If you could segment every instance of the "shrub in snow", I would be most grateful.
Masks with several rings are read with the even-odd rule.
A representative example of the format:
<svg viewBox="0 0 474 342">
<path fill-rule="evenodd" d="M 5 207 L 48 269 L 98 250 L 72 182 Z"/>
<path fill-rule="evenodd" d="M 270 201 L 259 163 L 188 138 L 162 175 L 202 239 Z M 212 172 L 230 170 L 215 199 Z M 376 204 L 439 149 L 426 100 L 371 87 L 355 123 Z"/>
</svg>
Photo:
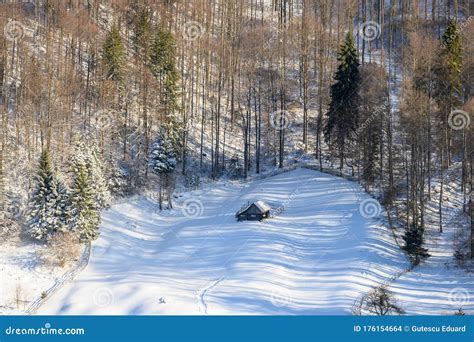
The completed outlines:
<svg viewBox="0 0 474 342">
<path fill-rule="evenodd" d="M 78 238 L 74 233 L 67 231 L 63 232 L 59 232 L 52 237 L 48 242 L 48 248 L 42 250 L 41 257 L 44 263 L 50 266 L 55 267 L 64 267 L 68 265 L 73 262 L 78 260 L 80 255 L 80 246 L 78 242 Z"/>
<path fill-rule="evenodd" d="M 15 289 L 15 298 L 16 308 L 19 309 L 20 309 L 20 304 L 23 304 L 23 311 L 25 308 L 25 295 L 22 286 L 19 284 L 18 284 Z"/>
<path fill-rule="evenodd" d="M 464 268 L 469 265 L 470 256 L 470 252 L 466 250 L 465 249 L 466 246 L 470 246 L 469 241 L 465 241 L 464 243 L 457 247 L 456 248 L 454 253 L 453 254 L 454 257 L 456 262 L 459 267 Z"/>
<path fill-rule="evenodd" d="M 200 176 L 196 174 L 190 174 L 192 175 L 187 175 L 185 179 L 185 184 L 186 188 L 194 190 L 196 190 L 201 184 Z"/>
<path fill-rule="evenodd" d="M 353 308 L 353 313 L 358 315 L 363 314 L 382 316 L 389 315 L 400 315 L 404 314 L 404 310 L 397 305 L 397 301 L 393 293 L 388 290 L 386 286 L 379 286 L 375 287 L 364 296 L 362 298 L 355 308 Z"/>
</svg>

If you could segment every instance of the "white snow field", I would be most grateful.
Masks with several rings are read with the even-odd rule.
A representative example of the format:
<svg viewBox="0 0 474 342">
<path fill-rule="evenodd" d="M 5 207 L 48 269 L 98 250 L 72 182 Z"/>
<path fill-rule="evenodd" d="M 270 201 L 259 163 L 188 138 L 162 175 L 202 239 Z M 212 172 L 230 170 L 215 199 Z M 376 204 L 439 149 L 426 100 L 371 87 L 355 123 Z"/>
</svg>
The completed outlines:
<svg viewBox="0 0 474 342">
<path fill-rule="evenodd" d="M 172 315 L 233 314 L 350 314 L 354 302 L 374 285 L 384 283 L 409 267 L 409 263 L 395 242 L 391 231 L 384 227 L 383 213 L 379 218 L 366 218 L 359 211 L 360 203 L 370 199 L 357 184 L 340 178 L 306 169 L 299 169 L 272 177 L 245 183 L 229 183 L 217 185 L 209 189 L 188 193 L 176 200 L 175 209 L 157 214 L 157 204 L 150 199 L 142 198 L 115 206 L 104 215 L 100 239 L 94 243 L 89 265 L 74 281 L 65 285 L 39 309 L 38 314 L 168 314 Z M 244 204 L 258 199 L 266 201 L 274 208 L 283 207 L 264 223 L 236 221 L 234 214 Z M 435 289 L 422 287 L 418 290 L 428 297 L 430 291 L 445 293 L 443 301 L 447 302 L 450 289 L 457 288 L 456 284 L 445 285 L 449 288 Z M 396 293 L 416 290 L 416 284 L 400 289 L 403 283 L 397 283 Z M 431 300 L 429 309 L 436 312 L 437 300 Z M 437 313 L 444 313 L 445 307 L 440 307 Z M 408 313 L 419 308 L 405 308 Z"/>
</svg>

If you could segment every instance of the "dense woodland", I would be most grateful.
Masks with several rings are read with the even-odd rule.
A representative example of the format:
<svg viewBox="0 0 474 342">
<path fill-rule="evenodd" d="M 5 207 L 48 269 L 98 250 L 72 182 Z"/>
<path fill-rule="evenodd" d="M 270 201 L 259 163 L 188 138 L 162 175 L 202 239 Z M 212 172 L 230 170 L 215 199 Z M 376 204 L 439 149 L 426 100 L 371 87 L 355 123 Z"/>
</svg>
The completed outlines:
<svg viewBox="0 0 474 342">
<path fill-rule="evenodd" d="M 152 1 L 104 0 L 3 1 L 0 5 L 3 34 L 0 38 L 1 198 L 3 235 L 18 235 L 48 242 L 57 232 L 72 232 L 84 242 L 97 238 L 101 210 L 111 205 L 112 199 L 150 188 L 158 190 L 161 209 L 172 205 L 172 193 L 178 182 L 196 188 L 202 179 L 244 178 L 271 168 L 281 168 L 310 158 L 321 168 L 357 178 L 367 191 L 373 192 L 387 208 L 394 208 L 406 231 L 404 247 L 416 264 L 430 253 L 423 246 L 426 203 L 435 200 L 439 202 L 439 229 L 442 233 L 443 186 L 447 172 L 457 164 L 456 175 L 461 181 L 468 213 L 474 157 L 471 117 L 474 108 L 472 76 L 474 23 L 467 0 L 376 1 L 326 0 L 170 0 Z M 431 184 L 440 180 L 441 188 L 434 194 Z"/>
</svg>

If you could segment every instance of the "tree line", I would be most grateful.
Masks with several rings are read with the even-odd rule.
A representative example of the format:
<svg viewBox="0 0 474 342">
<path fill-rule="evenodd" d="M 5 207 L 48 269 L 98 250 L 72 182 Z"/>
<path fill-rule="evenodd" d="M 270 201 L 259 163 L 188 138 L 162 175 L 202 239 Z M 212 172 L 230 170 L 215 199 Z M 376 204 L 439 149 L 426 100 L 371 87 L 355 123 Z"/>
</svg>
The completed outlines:
<svg viewBox="0 0 474 342">
<path fill-rule="evenodd" d="M 454 163 L 461 162 L 463 192 L 467 194 L 472 190 L 472 125 L 456 126 L 454 120 L 472 112 L 472 47 L 468 38 L 473 31 L 468 1 L 447 2 L 430 0 L 414 3 L 409 1 L 273 0 L 268 8 L 264 0 L 198 1 L 108 1 L 68 2 L 49 0 L 28 6 L 18 1 L 1 8 L 3 17 L 15 19 L 20 24 L 21 37 L 2 36 L 0 62 L 2 135 L 0 161 L 5 199 L 17 198 L 23 208 L 37 196 L 35 190 L 36 159 L 45 151 L 53 155 L 57 174 L 70 174 L 71 156 L 76 148 L 75 134 L 79 132 L 95 141 L 92 146 L 105 178 L 120 189 L 125 181 L 127 191 L 143 188 L 157 177 L 160 207 L 166 199 L 171 206 L 171 196 L 177 175 L 182 173 L 189 184 L 204 175 L 211 177 L 247 177 L 251 172 L 260 173 L 268 166 L 283 167 L 302 154 L 314 157 L 322 167 L 333 167 L 356 176 L 368 191 L 377 191 L 386 206 L 394 206 L 406 230 L 406 247 L 416 262 L 428 253 L 422 248 L 426 206 L 436 195 L 439 199 L 439 228 L 442 232 L 445 174 Z M 77 171 L 64 188 L 70 198 L 81 173 Z M 432 193 L 433 179 L 441 179 L 439 193 Z M 372 21 L 373 37 L 361 27 Z M 22 192 L 9 187 L 14 178 Z M 69 219 L 56 218 L 62 224 Z M 91 177 L 84 170 L 82 178 Z"/>
</svg>

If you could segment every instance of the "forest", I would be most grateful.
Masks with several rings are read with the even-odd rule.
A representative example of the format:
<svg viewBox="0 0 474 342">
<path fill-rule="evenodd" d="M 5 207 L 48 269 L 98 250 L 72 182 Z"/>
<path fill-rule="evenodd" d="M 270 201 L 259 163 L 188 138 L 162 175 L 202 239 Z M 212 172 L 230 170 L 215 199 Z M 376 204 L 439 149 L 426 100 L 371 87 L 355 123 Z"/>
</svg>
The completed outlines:
<svg viewBox="0 0 474 342">
<path fill-rule="evenodd" d="M 469 0 L 69 0 L 13 0 L 0 2 L 0 19 L 3 29 L 0 42 L 0 234 L 4 241 L 41 244 L 52 263 L 63 265 L 77 258 L 83 245 L 99 238 L 102 214 L 115 205 L 135 195 L 153 193 L 159 213 L 172 210 L 180 192 L 224 181 L 240 181 L 301 166 L 345 178 L 357 183 L 384 208 L 399 245 L 414 268 L 436 254 L 426 242 L 433 233 L 437 240 L 455 227 L 454 238 L 449 235 L 450 255 L 460 268 L 472 273 L 474 252 L 473 204 L 474 130 L 471 120 L 473 111 L 474 29 Z M 456 199 L 460 217 L 453 218 L 450 209 Z M 368 295 L 387 296 L 383 287 Z"/>
</svg>

